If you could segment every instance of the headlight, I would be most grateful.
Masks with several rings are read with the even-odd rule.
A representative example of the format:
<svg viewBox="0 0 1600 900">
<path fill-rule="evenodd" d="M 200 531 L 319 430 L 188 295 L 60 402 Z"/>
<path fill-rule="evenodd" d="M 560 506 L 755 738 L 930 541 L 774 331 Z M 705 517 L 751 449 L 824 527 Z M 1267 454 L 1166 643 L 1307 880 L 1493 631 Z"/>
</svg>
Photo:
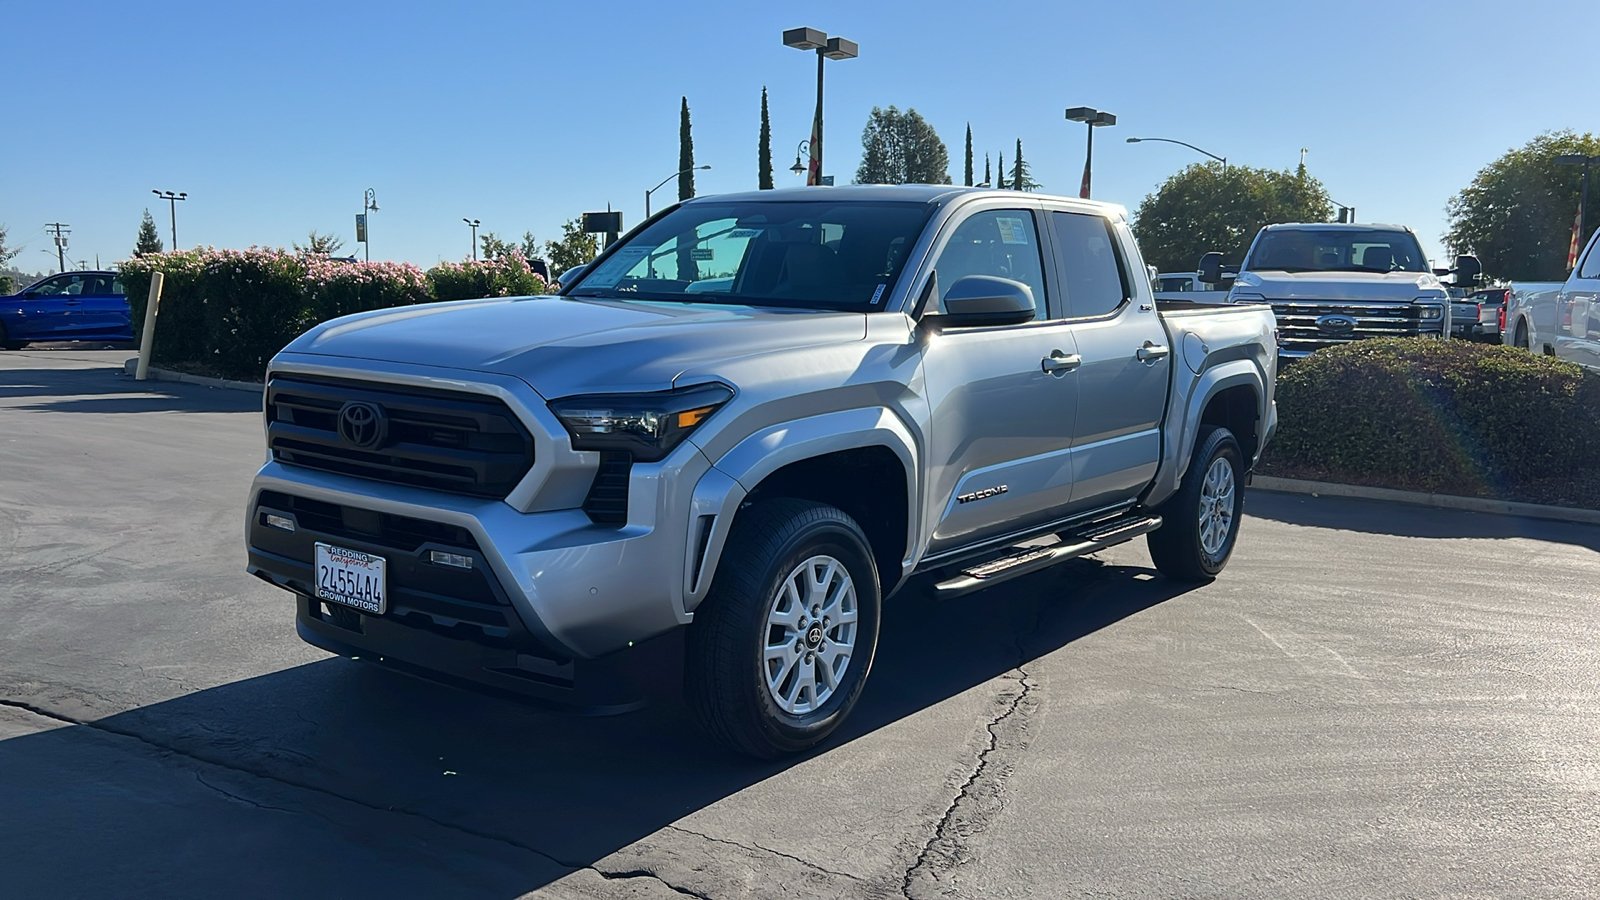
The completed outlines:
<svg viewBox="0 0 1600 900">
<path fill-rule="evenodd" d="M 1425 304 L 1419 303 L 1419 319 L 1423 321 L 1436 321 L 1443 318 L 1443 306 L 1430 302 Z"/>
<path fill-rule="evenodd" d="M 574 450 L 627 451 L 638 461 L 651 462 L 664 458 L 710 415 L 733 396 L 733 391 L 722 384 L 707 384 L 666 392 L 575 396 L 551 401 L 549 406 L 571 435 Z"/>
<path fill-rule="evenodd" d="M 1267 301 L 1264 295 L 1259 293 L 1245 292 L 1230 292 L 1228 299 L 1228 303 L 1266 303 Z"/>
</svg>

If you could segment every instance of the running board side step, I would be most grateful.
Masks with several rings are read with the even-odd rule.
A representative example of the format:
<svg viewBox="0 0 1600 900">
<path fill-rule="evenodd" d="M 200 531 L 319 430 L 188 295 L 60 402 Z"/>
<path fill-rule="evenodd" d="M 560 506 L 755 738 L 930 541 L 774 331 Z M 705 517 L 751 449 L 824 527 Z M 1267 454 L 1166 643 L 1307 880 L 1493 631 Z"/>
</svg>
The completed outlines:
<svg viewBox="0 0 1600 900">
<path fill-rule="evenodd" d="M 1135 514 L 1093 524 L 1081 531 L 1065 534 L 1057 544 L 1014 548 L 1012 552 L 980 564 L 970 566 L 933 586 L 934 595 L 941 597 L 954 597 L 989 587 L 1057 564 L 1120 544 L 1155 530 L 1161 526 L 1162 518 L 1156 515 Z"/>
</svg>

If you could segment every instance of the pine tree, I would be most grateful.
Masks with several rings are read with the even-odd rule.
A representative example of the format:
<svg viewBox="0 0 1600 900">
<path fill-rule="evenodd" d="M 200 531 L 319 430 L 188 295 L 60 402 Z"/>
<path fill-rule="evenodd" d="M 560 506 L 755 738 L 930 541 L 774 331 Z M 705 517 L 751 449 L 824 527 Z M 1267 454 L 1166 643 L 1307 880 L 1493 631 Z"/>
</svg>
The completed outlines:
<svg viewBox="0 0 1600 900">
<path fill-rule="evenodd" d="M 774 188 L 774 184 L 770 141 L 771 141 L 767 91 L 765 85 L 762 90 L 759 139 L 758 144 L 758 190 L 769 190 Z"/>
<path fill-rule="evenodd" d="M 993 185 L 1000 189 L 1005 189 L 1009 186 L 1006 183 L 1006 168 L 1004 162 L 1003 151 L 999 156 L 997 171 L 997 182 Z"/>
<path fill-rule="evenodd" d="M 691 199 L 695 194 L 693 169 L 694 161 L 689 106 L 688 108 L 686 95 L 682 100 L 680 120 L 680 171 L 678 183 L 680 201 Z"/>
<path fill-rule="evenodd" d="M 964 183 L 967 186 L 972 186 L 974 173 L 973 156 L 972 133 L 969 122 L 966 131 L 965 154 Z"/>
<path fill-rule="evenodd" d="M 164 251 L 164 246 L 153 218 L 147 209 L 144 210 L 142 222 L 139 227 L 134 254 L 136 258 L 149 253 L 160 253 Z"/>
<path fill-rule="evenodd" d="M 1040 185 L 1031 178 L 1028 166 L 1023 157 L 1021 142 L 1019 138 L 1016 143 L 1016 154 L 1011 176 L 1011 188 L 1020 191 L 1033 191 L 1038 189 Z"/>
<path fill-rule="evenodd" d="M 950 184 L 947 149 L 930 124 L 913 109 L 902 111 L 891 105 L 887 110 L 874 107 L 862 135 L 862 159 L 854 180 L 859 184 Z"/>
</svg>

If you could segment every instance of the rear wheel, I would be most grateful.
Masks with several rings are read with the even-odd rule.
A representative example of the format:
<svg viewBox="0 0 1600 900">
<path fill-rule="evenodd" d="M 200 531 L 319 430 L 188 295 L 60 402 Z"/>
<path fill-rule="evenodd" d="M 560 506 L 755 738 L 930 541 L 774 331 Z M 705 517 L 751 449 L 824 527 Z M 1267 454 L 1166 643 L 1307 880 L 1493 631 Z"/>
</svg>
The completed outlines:
<svg viewBox="0 0 1600 900">
<path fill-rule="evenodd" d="M 27 341 L 16 341 L 10 340 L 4 324 L 0 322 L 0 349 L 9 350 L 13 350 L 20 349 L 26 345 Z"/>
<path fill-rule="evenodd" d="M 1148 535 L 1147 542 L 1154 563 L 1162 574 L 1174 580 L 1191 582 L 1212 580 L 1225 566 L 1235 545 L 1243 507 L 1243 455 L 1235 436 L 1226 428 L 1205 425 L 1200 431 L 1191 461 L 1179 490 L 1156 510 L 1163 518 L 1162 527 Z"/>
<path fill-rule="evenodd" d="M 735 750 L 762 759 L 807 749 L 827 738 L 846 718 L 858 700 L 876 651 L 881 606 L 879 581 L 867 539 L 853 520 L 836 508 L 809 501 L 779 499 L 756 504 L 740 512 L 708 597 L 697 609 L 686 641 L 685 694 L 693 714 L 714 738 Z"/>
<path fill-rule="evenodd" d="M 1517 326 L 1515 341 L 1514 345 L 1527 351 L 1532 352 L 1532 348 L 1530 336 L 1525 322 L 1519 322 Z"/>
</svg>

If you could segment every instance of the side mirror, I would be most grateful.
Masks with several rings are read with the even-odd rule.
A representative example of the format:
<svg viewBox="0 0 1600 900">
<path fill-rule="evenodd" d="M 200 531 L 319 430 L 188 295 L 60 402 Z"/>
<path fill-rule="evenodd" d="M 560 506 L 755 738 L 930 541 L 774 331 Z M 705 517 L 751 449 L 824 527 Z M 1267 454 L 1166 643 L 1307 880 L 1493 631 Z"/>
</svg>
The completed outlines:
<svg viewBox="0 0 1600 900">
<path fill-rule="evenodd" d="M 565 270 L 562 274 L 557 277 L 556 282 L 564 289 L 570 287 L 582 278 L 587 272 L 592 265 L 592 262 L 582 264 Z"/>
<path fill-rule="evenodd" d="M 1157 267 L 1151 263 L 1146 265 L 1147 280 L 1150 285 L 1152 292 L 1159 289 L 1159 273 Z"/>
<path fill-rule="evenodd" d="M 995 276 L 970 275 L 957 280 L 945 295 L 943 312 L 926 311 L 922 320 L 937 328 L 1001 326 L 1024 323 L 1035 319 L 1036 306 L 1030 287 L 1019 282 Z"/>
<path fill-rule="evenodd" d="M 1215 251 L 1211 251 L 1203 255 L 1198 264 L 1196 274 L 1200 281 L 1212 284 L 1220 283 L 1223 279 L 1222 272 L 1222 253 Z"/>
<path fill-rule="evenodd" d="M 1479 284 L 1482 272 L 1481 264 L 1477 257 L 1469 255 L 1457 255 L 1453 271 L 1455 275 L 1454 283 L 1458 286 L 1466 286 Z"/>
</svg>

